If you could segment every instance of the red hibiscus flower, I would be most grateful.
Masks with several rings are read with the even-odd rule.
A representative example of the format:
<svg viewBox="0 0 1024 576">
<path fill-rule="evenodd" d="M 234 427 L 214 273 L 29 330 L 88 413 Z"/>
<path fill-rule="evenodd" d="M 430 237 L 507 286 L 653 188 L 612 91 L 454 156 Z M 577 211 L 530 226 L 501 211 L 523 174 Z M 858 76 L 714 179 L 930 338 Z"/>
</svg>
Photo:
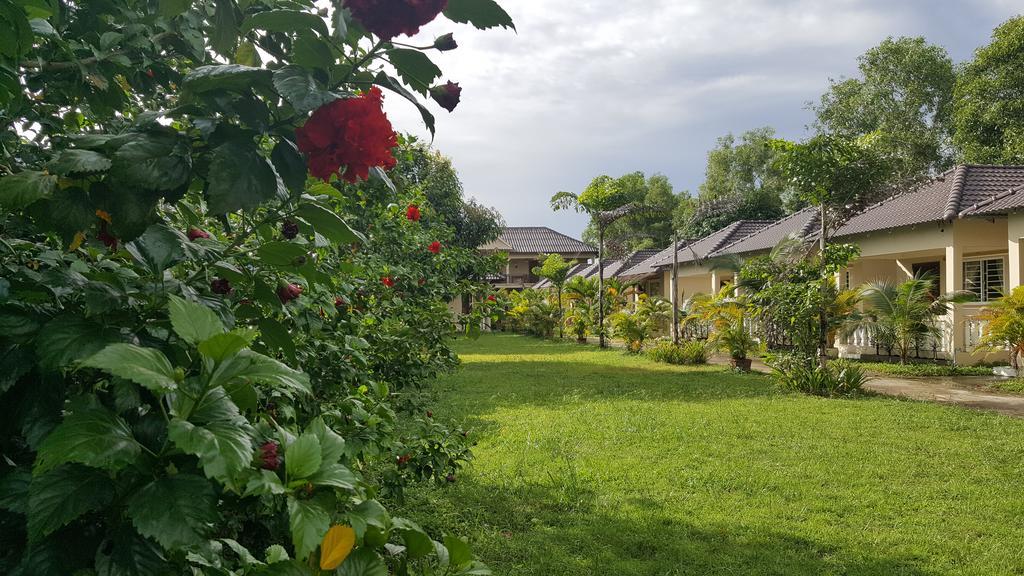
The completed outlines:
<svg viewBox="0 0 1024 576">
<path fill-rule="evenodd" d="M 461 92 L 461 88 L 458 83 L 454 83 L 450 81 L 445 84 L 432 87 L 430 90 L 430 96 L 442 107 L 451 113 L 456 108 L 460 101 Z"/>
<path fill-rule="evenodd" d="M 417 33 L 421 26 L 433 20 L 446 6 L 448 0 L 346 0 L 345 5 L 351 12 L 353 17 L 361 23 L 368 30 L 377 35 L 383 40 L 388 40 L 400 34 L 413 35 Z"/>
<path fill-rule="evenodd" d="M 434 254 L 439 254 L 442 249 L 442 244 L 438 241 L 433 241 L 428 247 L 429 251 Z"/>
<path fill-rule="evenodd" d="M 417 222 L 420 220 L 421 216 L 420 210 L 416 204 L 411 204 L 407 207 L 406 216 L 408 220 Z"/>
<path fill-rule="evenodd" d="M 209 239 L 210 237 L 209 233 L 201 229 L 194 227 L 190 227 L 187 232 L 187 236 L 189 240 L 194 241 L 200 238 Z"/>
<path fill-rule="evenodd" d="M 260 453 L 259 459 L 261 468 L 267 470 L 276 470 L 280 467 L 281 461 L 279 454 L 279 446 L 277 442 L 269 441 L 261 445 L 259 449 Z"/>
<path fill-rule="evenodd" d="M 395 284 L 395 280 L 390 276 L 385 276 L 381 278 L 381 280 L 382 284 L 389 288 L 393 287 Z"/>
<path fill-rule="evenodd" d="M 230 282 L 228 279 L 220 278 L 216 278 L 210 282 L 211 291 L 216 294 L 225 295 L 230 294 L 233 290 Z"/>
<path fill-rule="evenodd" d="M 488 301 L 492 302 L 496 302 L 496 299 L 494 295 L 488 295 L 487 298 Z"/>
<path fill-rule="evenodd" d="M 295 130 L 298 149 L 307 156 L 309 172 L 315 177 L 328 181 L 331 175 L 337 173 L 347 182 L 353 183 L 360 179 L 367 180 L 370 167 L 378 166 L 389 170 L 397 164 L 390 150 L 397 145 L 397 138 L 391 124 L 381 108 L 383 96 L 379 88 L 374 87 L 359 97 L 335 100 L 318 108 L 301 128 Z"/>
<path fill-rule="evenodd" d="M 288 283 L 280 286 L 277 291 L 277 294 L 282 304 L 286 304 L 291 301 L 297 298 L 302 294 L 303 290 L 302 286 L 295 284 Z"/>
</svg>

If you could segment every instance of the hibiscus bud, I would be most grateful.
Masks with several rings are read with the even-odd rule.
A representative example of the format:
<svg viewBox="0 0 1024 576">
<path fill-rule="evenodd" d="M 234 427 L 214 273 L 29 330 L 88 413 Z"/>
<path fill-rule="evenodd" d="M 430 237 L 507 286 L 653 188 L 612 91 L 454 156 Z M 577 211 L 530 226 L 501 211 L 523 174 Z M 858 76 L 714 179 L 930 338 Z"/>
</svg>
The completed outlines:
<svg viewBox="0 0 1024 576">
<path fill-rule="evenodd" d="M 418 279 L 418 285 L 421 286 L 425 285 L 426 283 L 426 279 L 421 277 L 421 278 Z"/>
<path fill-rule="evenodd" d="M 451 112 L 456 108 L 460 101 L 461 89 L 458 84 L 450 81 L 445 84 L 432 87 L 430 90 L 430 96 L 443 108 Z"/>
<path fill-rule="evenodd" d="M 432 418 L 433 414 L 432 411 L 427 410 L 426 413 L 427 418 Z"/>
<path fill-rule="evenodd" d="M 415 221 L 417 222 L 420 220 L 421 216 L 420 210 L 416 204 L 410 204 L 407 208 L 406 214 L 406 218 L 411 221 Z"/>
<path fill-rule="evenodd" d="M 393 287 L 395 284 L 395 280 L 390 276 L 385 276 L 381 278 L 381 280 L 382 284 L 389 288 Z"/>
<path fill-rule="evenodd" d="M 494 295 L 488 295 L 487 298 L 488 301 L 492 302 L 496 302 L 496 299 Z"/>
<path fill-rule="evenodd" d="M 337 296 L 334 301 L 334 304 L 336 308 L 341 308 L 345 307 L 347 303 L 345 299 L 341 296 Z"/>
<path fill-rule="evenodd" d="M 434 254 L 438 254 L 441 252 L 442 246 L 439 241 L 433 241 L 428 247 L 428 251 Z"/>
<path fill-rule="evenodd" d="M 216 278 L 210 282 L 211 291 L 216 294 L 225 295 L 230 294 L 233 290 L 229 280 L 224 278 Z"/>
<path fill-rule="evenodd" d="M 456 481 L 456 477 L 453 473 L 449 473 L 446 477 L 446 481 L 450 483 L 455 483 Z"/>
<path fill-rule="evenodd" d="M 147 77 L 152 78 L 154 77 L 154 73 L 152 69 L 150 68 L 148 68 L 145 72 L 145 75 L 146 73 Z"/>
<path fill-rule="evenodd" d="M 435 39 L 433 47 L 440 51 L 448 51 L 456 49 L 458 46 L 454 38 L 452 33 L 447 33 Z"/>
<path fill-rule="evenodd" d="M 187 236 L 190 241 L 194 241 L 200 238 L 209 239 L 211 234 L 201 229 L 194 227 L 190 227 L 187 232 Z"/>
<path fill-rule="evenodd" d="M 411 458 L 412 457 L 408 454 L 403 454 L 397 458 L 397 463 L 400 467 L 401 466 L 405 465 Z"/>
<path fill-rule="evenodd" d="M 287 218 L 281 225 L 281 232 L 283 237 L 287 239 L 294 239 L 298 235 L 299 231 L 299 227 L 297 223 Z"/>
<path fill-rule="evenodd" d="M 302 286 L 296 284 L 284 283 L 278 287 L 277 294 L 282 304 L 286 304 L 291 301 L 297 298 L 302 294 L 303 290 Z"/>
<path fill-rule="evenodd" d="M 261 469 L 275 471 L 281 466 L 281 460 L 279 454 L 279 444 L 273 441 L 267 441 L 259 447 L 260 453 L 259 460 Z"/>
</svg>

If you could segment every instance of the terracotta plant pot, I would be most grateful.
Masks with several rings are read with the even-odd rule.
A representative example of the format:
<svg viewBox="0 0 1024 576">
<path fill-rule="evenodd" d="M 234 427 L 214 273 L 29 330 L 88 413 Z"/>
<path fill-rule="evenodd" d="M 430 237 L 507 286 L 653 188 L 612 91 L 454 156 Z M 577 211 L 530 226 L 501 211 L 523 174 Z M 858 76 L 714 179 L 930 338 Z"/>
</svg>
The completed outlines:
<svg viewBox="0 0 1024 576">
<path fill-rule="evenodd" d="M 741 358 L 743 359 L 732 358 L 731 363 L 732 367 L 740 371 L 747 372 L 751 371 L 752 360 L 749 358 Z"/>
</svg>

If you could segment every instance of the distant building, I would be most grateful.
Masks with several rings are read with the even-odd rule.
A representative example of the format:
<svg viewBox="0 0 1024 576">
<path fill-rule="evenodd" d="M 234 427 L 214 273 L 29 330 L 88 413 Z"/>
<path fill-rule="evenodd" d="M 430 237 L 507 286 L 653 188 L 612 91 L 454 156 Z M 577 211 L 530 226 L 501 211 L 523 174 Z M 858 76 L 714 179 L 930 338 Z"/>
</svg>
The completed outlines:
<svg viewBox="0 0 1024 576">
<path fill-rule="evenodd" d="M 559 254 L 569 261 L 574 260 L 582 264 L 596 258 L 598 253 L 595 247 L 546 227 L 505 227 L 497 239 L 478 248 L 481 252 L 490 253 L 502 252 L 507 254 L 508 260 L 504 274 L 496 275 L 490 279 L 493 286 L 497 288 L 518 289 L 532 287 L 541 280 L 532 273 L 533 268 L 541 264 L 544 258 L 550 254 Z"/>
</svg>

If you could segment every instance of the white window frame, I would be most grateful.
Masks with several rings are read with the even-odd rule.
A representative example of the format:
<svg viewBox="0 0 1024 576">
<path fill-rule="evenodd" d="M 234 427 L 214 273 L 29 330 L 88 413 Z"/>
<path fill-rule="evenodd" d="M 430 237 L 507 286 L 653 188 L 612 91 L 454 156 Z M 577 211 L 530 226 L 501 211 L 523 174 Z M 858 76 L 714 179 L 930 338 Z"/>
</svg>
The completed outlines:
<svg viewBox="0 0 1024 576">
<path fill-rule="evenodd" d="M 996 261 L 1000 262 L 1000 280 L 998 293 L 1000 294 L 1006 290 L 1007 256 L 1003 255 L 989 255 L 966 258 L 963 258 L 961 263 L 962 281 L 962 289 L 974 293 L 977 298 L 976 302 L 988 302 L 1000 296 L 995 294 L 990 297 L 991 285 L 989 278 L 988 263 Z M 980 275 L 980 281 L 977 292 L 968 286 L 968 278 L 966 268 L 969 263 L 980 263 L 979 273 Z"/>
</svg>

